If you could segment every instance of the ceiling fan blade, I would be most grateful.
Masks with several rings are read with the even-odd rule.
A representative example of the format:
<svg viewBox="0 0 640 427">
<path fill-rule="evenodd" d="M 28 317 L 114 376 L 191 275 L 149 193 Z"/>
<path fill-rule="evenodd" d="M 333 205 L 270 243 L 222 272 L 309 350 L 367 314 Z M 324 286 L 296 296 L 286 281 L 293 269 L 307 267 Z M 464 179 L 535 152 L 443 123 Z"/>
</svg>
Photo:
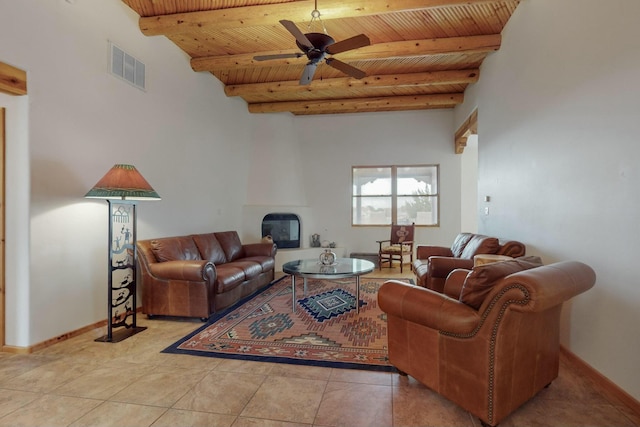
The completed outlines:
<svg viewBox="0 0 640 427">
<path fill-rule="evenodd" d="M 276 59 L 297 58 L 298 58 L 304 55 L 301 53 L 288 53 L 286 54 L 262 55 L 255 56 L 252 58 L 256 61 L 262 61 Z"/>
<path fill-rule="evenodd" d="M 308 49 L 313 49 L 314 47 L 307 37 L 303 34 L 295 24 L 295 23 L 289 20 L 280 20 L 279 22 L 294 36 L 299 43 Z"/>
<path fill-rule="evenodd" d="M 364 33 L 338 42 L 337 42 L 329 46 L 325 49 L 327 53 L 334 54 L 370 45 L 371 43 L 368 37 Z"/>
<path fill-rule="evenodd" d="M 326 63 L 330 66 L 352 77 L 357 79 L 361 79 L 366 76 L 365 72 L 346 63 L 341 61 L 334 58 L 327 58 Z"/>
<path fill-rule="evenodd" d="M 317 62 L 309 62 L 305 67 L 303 73 L 299 82 L 300 85 L 306 85 L 310 84 L 316 71 L 317 67 Z"/>
</svg>

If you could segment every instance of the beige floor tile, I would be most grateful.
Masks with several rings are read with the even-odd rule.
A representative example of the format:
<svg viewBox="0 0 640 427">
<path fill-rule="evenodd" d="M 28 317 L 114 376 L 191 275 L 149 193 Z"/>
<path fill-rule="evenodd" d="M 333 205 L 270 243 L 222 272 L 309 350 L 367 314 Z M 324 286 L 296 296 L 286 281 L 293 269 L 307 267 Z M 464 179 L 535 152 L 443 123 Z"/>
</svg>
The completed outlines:
<svg viewBox="0 0 640 427">
<path fill-rule="evenodd" d="M 220 427 L 231 427 L 236 418 L 236 417 L 232 415 L 216 414 L 212 413 L 191 411 L 184 410 L 168 409 L 156 422 L 152 423 L 152 427 L 174 427 L 178 426 L 183 427 L 209 427 L 213 426 Z"/>
<path fill-rule="evenodd" d="M 501 422 L 500 427 L 528 426 L 532 427 L 543 426 L 584 427 L 588 426 L 601 427 L 617 427 L 634 426 L 631 420 L 616 408 L 610 405 L 598 405 L 577 401 L 556 401 L 551 405 L 547 399 L 533 399 L 526 403 Z"/>
<path fill-rule="evenodd" d="M 191 369 L 160 367 L 156 367 L 152 372 L 140 378 L 110 398 L 113 401 L 146 405 L 150 405 L 168 407 L 172 406 L 203 378 L 208 373 L 205 371 Z"/>
<path fill-rule="evenodd" d="M 244 373 L 224 372 L 213 371 L 209 373 L 196 385 L 183 396 L 173 407 L 176 409 L 181 409 L 208 412 L 213 412 L 221 414 L 238 415 L 253 396 L 265 380 L 265 376 Z"/>
<path fill-rule="evenodd" d="M 243 373 L 261 374 L 264 375 L 269 374 L 275 364 L 271 363 L 241 360 L 231 359 L 219 359 L 219 363 L 214 370 Z"/>
<path fill-rule="evenodd" d="M 311 424 L 303 424 L 294 422 L 290 422 L 275 420 L 271 420 L 259 418 L 250 418 L 240 417 L 233 423 L 232 427 L 311 427 Z"/>
<path fill-rule="evenodd" d="M 322 380 L 269 376 L 264 382 L 242 412 L 241 417 L 261 418 L 302 423 L 312 423 L 321 400 L 327 382 Z"/>
<path fill-rule="evenodd" d="M 67 360 L 61 360 L 53 362 L 47 363 L 30 370 L 18 376 L 0 383 L 0 387 L 10 389 L 45 393 L 50 392 L 62 385 L 87 373 L 92 371 L 95 367 L 85 364 L 73 363 Z"/>
<path fill-rule="evenodd" d="M 338 368 L 332 370 L 330 378 L 331 381 L 336 381 L 360 383 L 365 384 L 388 385 L 392 385 L 392 379 L 393 373 L 373 371 L 348 369 L 336 369 Z"/>
<path fill-rule="evenodd" d="M 444 427 L 473 426 L 474 424 L 469 413 L 428 388 L 411 383 L 393 387 L 393 426 L 416 427 L 435 426 Z"/>
<path fill-rule="evenodd" d="M 10 414 L 0 418 L 0 426 L 15 427 L 27 426 L 40 427 L 45 426 L 50 427 L 67 426 L 81 417 L 99 405 L 101 401 L 96 400 L 72 397 L 51 395 L 44 395 Z"/>
<path fill-rule="evenodd" d="M 323 380 L 327 380 L 331 377 L 332 368 L 298 365 L 283 364 L 279 363 L 273 365 L 269 371 L 269 375 L 287 377 L 301 378 Z"/>
<path fill-rule="evenodd" d="M 53 356 L 19 355 L 9 355 L 5 353 L 4 357 L 0 358 L 0 386 L 8 380 L 19 376 L 31 370 L 44 365 L 60 360 L 59 356 L 51 357 Z"/>
<path fill-rule="evenodd" d="M 392 426 L 392 387 L 379 385 L 341 382 L 329 382 L 313 424 L 324 426 L 348 426 L 352 427 L 365 426 Z"/>
<path fill-rule="evenodd" d="M 199 369 L 209 371 L 218 367 L 222 359 L 210 357 L 193 356 L 193 355 L 176 354 L 160 353 L 157 359 L 157 364 L 164 366 L 180 367 L 184 368 Z"/>
<path fill-rule="evenodd" d="M 0 389 L 0 417 L 4 416 L 32 402 L 40 397 L 40 394 L 36 393 L 2 389 Z"/>
<path fill-rule="evenodd" d="M 596 389 L 591 381 L 583 376 L 561 360 L 560 370 L 558 377 L 552 381 L 550 385 L 539 392 L 537 397 L 544 399 L 555 400 L 573 400 L 580 401 L 584 403 L 601 404 L 607 404 L 609 403 L 603 394 Z"/>
<path fill-rule="evenodd" d="M 54 394 L 90 398 L 104 400 L 109 399 L 117 393 L 153 371 L 154 367 L 137 364 L 123 363 L 110 363 L 102 367 L 97 367 L 93 370 L 53 390 Z"/>
<path fill-rule="evenodd" d="M 166 408 L 131 404 L 116 402 L 103 402 L 102 404 L 89 412 L 78 420 L 69 425 L 72 427 L 120 427 L 127 426 L 146 427 L 151 425 L 155 421 L 166 411 Z"/>
</svg>

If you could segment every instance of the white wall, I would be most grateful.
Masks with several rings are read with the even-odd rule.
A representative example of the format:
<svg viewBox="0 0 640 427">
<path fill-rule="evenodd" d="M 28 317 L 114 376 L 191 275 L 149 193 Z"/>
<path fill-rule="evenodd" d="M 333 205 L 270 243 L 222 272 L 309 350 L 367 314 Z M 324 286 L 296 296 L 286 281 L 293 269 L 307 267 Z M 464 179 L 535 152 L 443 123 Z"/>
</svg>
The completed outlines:
<svg viewBox="0 0 640 427">
<path fill-rule="evenodd" d="M 18 336 L 23 336 L 28 333 L 30 320 L 28 311 L 23 308 L 28 306 L 30 294 L 29 273 L 29 166 L 28 100 L 26 96 L 18 97 L 0 94 L 0 106 L 5 108 L 5 225 L 5 318 L 7 322 L 5 333 L 5 342 L 16 342 Z"/>
<path fill-rule="evenodd" d="M 7 283 L 6 344 L 25 347 L 105 319 L 105 290 L 107 278 L 107 203 L 83 199 L 84 194 L 116 163 L 133 163 L 164 199 L 159 202 L 142 202 L 138 210 L 139 238 L 188 233 L 193 231 L 239 229 L 248 174 L 252 119 L 242 101 L 224 97 L 221 84 L 208 73 L 193 73 L 187 57 L 165 37 L 143 37 L 137 25 L 138 16 L 121 2 L 108 0 L 70 2 L 31 0 L 17 1 L 0 0 L 0 60 L 27 71 L 29 95 L 20 101 L 8 101 L 9 97 L 0 98 L 3 104 L 14 102 L 8 109 L 7 194 L 9 202 L 29 194 L 29 171 L 31 188 L 27 204 L 7 205 Z M 147 92 L 143 92 L 106 73 L 109 39 L 147 65 Z M 28 124 L 28 137 L 10 135 L 15 120 Z M 11 261 L 14 255 L 29 265 L 29 271 Z M 24 247 L 30 248 L 29 256 L 25 258 Z M 23 115 L 14 120 L 16 109 Z"/>
<path fill-rule="evenodd" d="M 640 247 L 640 190 L 640 122 L 637 117 L 640 110 L 640 28 L 637 24 L 640 2 L 633 0 L 538 0 L 521 2 L 504 32 L 502 48 L 483 63 L 479 83 L 466 93 L 466 102 L 456 113 L 456 124 L 461 123 L 472 108 L 479 107 L 479 197 L 491 195 L 491 203 L 480 202 L 480 207 L 490 206 L 490 216 L 480 216 L 479 230 L 487 234 L 515 238 L 526 243 L 530 254 L 541 255 L 546 263 L 569 259 L 584 261 L 596 270 L 597 282 L 595 288 L 576 298 L 563 311 L 562 343 L 574 353 L 636 398 L 640 400 L 640 371 L 637 366 L 640 349 L 640 289 L 635 268 Z"/>
<path fill-rule="evenodd" d="M 470 135 L 467 140 L 467 144 L 461 156 L 461 225 L 460 229 L 464 232 L 477 232 L 478 228 L 478 216 L 483 213 L 479 211 L 478 204 L 478 135 Z"/>
<path fill-rule="evenodd" d="M 309 203 L 313 208 L 316 230 L 307 230 L 308 234 L 319 233 L 322 240 L 336 241 L 337 245 L 346 247 L 347 252 L 362 252 L 377 253 L 378 245 L 375 241 L 389 238 L 390 227 L 351 227 L 351 167 L 359 165 L 391 165 L 440 164 L 440 227 L 417 227 L 415 241 L 426 244 L 442 244 L 449 246 L 460 229 L 460 187 L 461 183 L 460 156 L 455 154 L 453 142 L 453 110 L 423 111 L 383 113 L 366 113 L 334 115 L 300 116 L 296 118 L 295 124 L 300 142 L 305 173 L 303 177 Z"/>
</svg>

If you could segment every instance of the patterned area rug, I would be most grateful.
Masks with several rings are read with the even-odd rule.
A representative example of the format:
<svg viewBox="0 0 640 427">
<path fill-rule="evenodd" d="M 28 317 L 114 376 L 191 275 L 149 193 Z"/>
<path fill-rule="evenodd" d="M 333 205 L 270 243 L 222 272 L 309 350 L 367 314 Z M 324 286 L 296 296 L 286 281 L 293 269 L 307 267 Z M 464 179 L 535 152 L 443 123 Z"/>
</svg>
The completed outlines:
<svg viewBox="0 0 640 427">
<path fill-rule="evenodd" d="M 205 325 L 167 348 L 162 352 L 260 361 L 344 368 L 389 371 L 396 370 L 388 363 L 386 314 L 379 309 L 377 302 L 377 290 L 388 279 L 360 277 L 360 312 L 356 313 L 355 279 L 322 280 L 308 279 L 308 292 L 304 296 L 302 279 L 296 280 L 296 312 L 292 311 L 291 278 L 286 276 L 251 298 L 240 302 L 212 319 Z M 401 280 L 411 282 L 410 278 Z"/>
</svg>

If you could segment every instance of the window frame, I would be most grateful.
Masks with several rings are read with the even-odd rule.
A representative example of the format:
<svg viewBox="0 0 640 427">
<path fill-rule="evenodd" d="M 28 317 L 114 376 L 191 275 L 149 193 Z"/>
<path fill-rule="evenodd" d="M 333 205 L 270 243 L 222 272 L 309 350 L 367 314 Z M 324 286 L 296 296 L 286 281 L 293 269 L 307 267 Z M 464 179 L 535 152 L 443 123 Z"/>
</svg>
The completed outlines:
<svg viewBox="0 0 640 427">
<path fill-rule="evenodd" d="M 398 199 L 401 197 L 406 197 L 406 195 L 399 195 L 397 186 L 398 178 L 398 170 L 401 168 L 435 168 L 436 190 L 433 194 L 426 195 L 435 199 L 436 203 L 435 217 L 435 223 L 431 224 L 415 224 L 416 227 L 440 227 L 440 164 L 411 164 L 409 165 L 360 165 L 352 166 L 351 171 L 351 199 L 350 203 L 351 207 L 350 212 L 351 218 L 350 222 L 352 227 L 387 227 L 398 222 Z M 391 197 L 391 223 L 379 224 L 358 224 L 354 223 L 355 204 L 354 202 L 355 198 L 373 197 L 369 196 L 356 195 L 354 192 L 355 185 L 354 178 L 354 172 L 358 169 L 380 169 L 383 168 L 391 168 L 391 194 L 388 196 L 381 195 L 380 197 Z"/>
</svg>

